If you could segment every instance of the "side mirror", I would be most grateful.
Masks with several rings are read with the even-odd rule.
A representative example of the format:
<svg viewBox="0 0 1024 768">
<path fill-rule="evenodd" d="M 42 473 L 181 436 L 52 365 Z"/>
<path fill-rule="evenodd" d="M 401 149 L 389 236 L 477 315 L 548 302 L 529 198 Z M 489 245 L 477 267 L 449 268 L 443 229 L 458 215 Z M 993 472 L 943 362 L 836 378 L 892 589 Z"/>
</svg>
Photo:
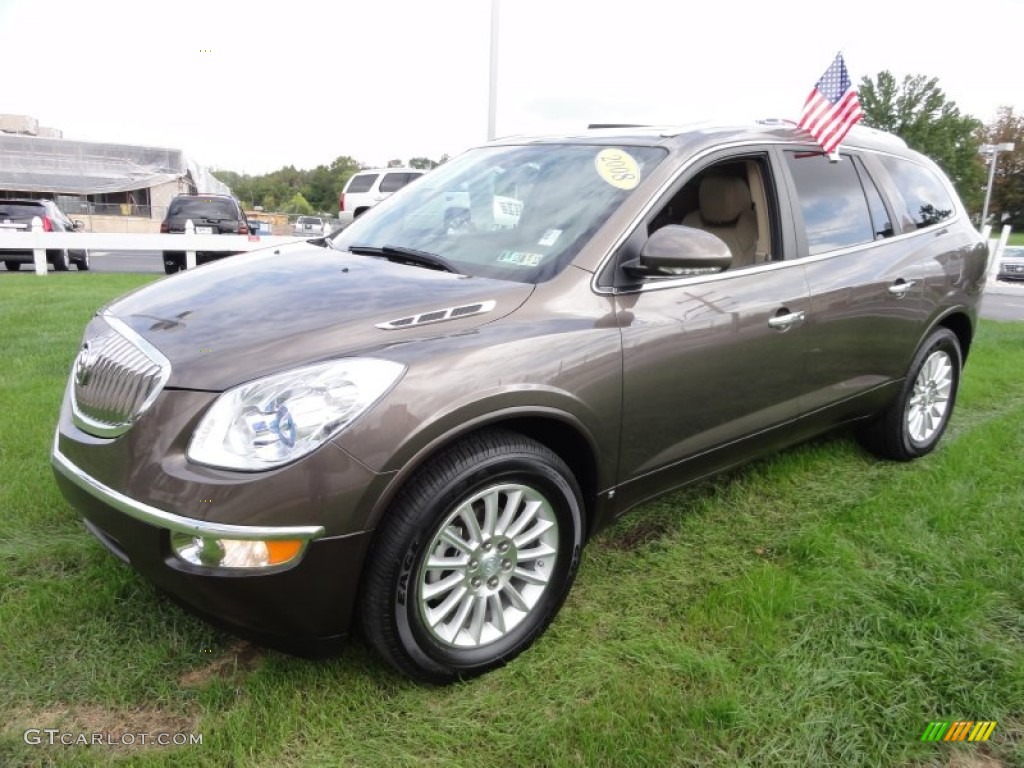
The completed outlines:
<svg viewBox="0 0 1024 768">
<path fill-rule="evenodd" d="M 76 231 L 85 229 L 85 223 L 80 220 L 73 220 L 73 227 Z"/>
<path fill-rule="evenodd" d="M 623 269 L 634 278 L 665 278 L 718 273 L 731 266 L 732 255 L 726 243 L 719 238 L 705 231 L 681 225 L 667 225 L 655 231 L 648 239 L 642 248 L 639 258 L 623 263 Z"/>
</svg>

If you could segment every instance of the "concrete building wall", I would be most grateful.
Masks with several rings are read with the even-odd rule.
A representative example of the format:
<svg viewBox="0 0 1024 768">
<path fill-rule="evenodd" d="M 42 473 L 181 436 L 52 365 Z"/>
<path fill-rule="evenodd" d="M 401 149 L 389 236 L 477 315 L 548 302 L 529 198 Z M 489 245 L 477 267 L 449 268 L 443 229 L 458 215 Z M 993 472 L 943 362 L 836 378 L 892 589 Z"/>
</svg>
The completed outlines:
<svg viewBox="0 0 1024 768">
<path fill-rule="evenodd" d="M 84 231 L 106 233 L 159 233 L 161 218 L 149 219 L 141 217 L 136 217 L 109 215 L 98 215 L 82 214 L 69 216 L 74 220 L 82 221 L 85 225 Z"/>
<path fill-rule="evenodd" d="M 185 192 L 187 187 L 185 183 L 179 180 L 173 180 L 150 188 L 150 203 L 152 211 L 152 216 L 158 223 L 162 220 L 171 200 L 177 195 Z"/>
</svg>

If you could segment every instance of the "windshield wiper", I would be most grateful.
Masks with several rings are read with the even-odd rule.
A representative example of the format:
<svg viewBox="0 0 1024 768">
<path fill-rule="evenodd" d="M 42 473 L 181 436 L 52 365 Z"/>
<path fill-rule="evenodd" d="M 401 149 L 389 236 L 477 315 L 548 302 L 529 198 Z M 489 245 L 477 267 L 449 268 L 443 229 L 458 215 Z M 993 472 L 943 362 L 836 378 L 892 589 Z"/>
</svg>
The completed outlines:
<svg viewBox="0 0 1024 768">
<path fill-rule="evenodd" d="M 446 259 L 438 255 L 423 251 L 399 246 L 387 245 L 379 247 L 360 245 L 348 246 L 348 252 L 362 255 L 381 256 L 391 261 L 447 271 L 456 274 L 464 274 L 461 270 Z"/>
</svg>

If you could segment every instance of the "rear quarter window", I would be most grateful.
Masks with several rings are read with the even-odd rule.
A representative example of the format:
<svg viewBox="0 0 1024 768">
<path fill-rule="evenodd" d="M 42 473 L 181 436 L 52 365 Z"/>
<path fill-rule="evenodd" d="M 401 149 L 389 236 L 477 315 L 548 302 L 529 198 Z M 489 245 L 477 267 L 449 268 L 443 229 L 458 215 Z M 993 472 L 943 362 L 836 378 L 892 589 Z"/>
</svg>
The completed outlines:
<svg viewBox="0 0 1024 768">
<path fill-rule="evenodd" d="M 954 216 L 955 205 L 944 184 L 931 169 L 912 161 L 890 156 L 880 156 L 880 161 L 890 176 L 906 207 L 907 213 L 917 228 L 927 227 Z"/>
<path fill-rule="evenodd" d="M 348 193 L 361 193 L 369 191 L 379 174 L 360 174 L 355 176 L 350 180 L 345 192 Z"/>
</svg>

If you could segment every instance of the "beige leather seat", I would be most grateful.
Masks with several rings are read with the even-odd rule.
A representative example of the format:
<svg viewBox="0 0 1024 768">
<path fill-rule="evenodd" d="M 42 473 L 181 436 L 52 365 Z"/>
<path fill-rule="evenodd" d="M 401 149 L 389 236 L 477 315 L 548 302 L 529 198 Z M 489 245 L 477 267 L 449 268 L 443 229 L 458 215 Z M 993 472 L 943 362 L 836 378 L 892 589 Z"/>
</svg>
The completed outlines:
<svg viewBox="0 0 1024 768">
<path fill-rule="evenodd" d="M 728 246 L 733 256 L 731 268 L 747 266 L 754 264 L 757 241 L 757 218 L 752 206 L 751 194 L 747 183 L 741 178 L 729 176 L 707 176 L 702 179 L 698 190 L 699 210 L 691 212 L 684 217 L 682 224 L 709 232 L 723 240 Z"/>
</svg>

